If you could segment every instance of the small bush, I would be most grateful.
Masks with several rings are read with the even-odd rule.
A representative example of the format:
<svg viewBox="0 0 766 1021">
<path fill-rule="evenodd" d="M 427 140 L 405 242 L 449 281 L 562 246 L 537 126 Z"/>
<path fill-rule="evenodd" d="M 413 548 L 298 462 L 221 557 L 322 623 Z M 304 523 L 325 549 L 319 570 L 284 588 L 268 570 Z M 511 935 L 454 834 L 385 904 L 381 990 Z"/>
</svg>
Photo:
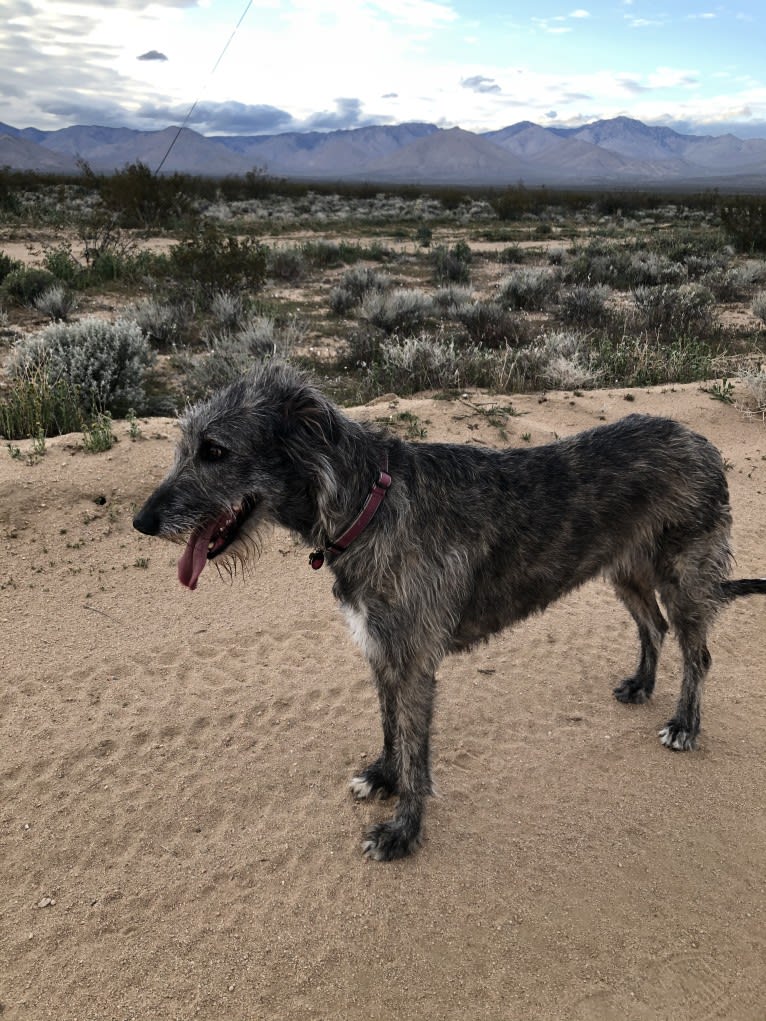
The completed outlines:
<svg viewBox="0 0 766 1021">
<path fill-rule="evenodd" d="M 757 293 L 754 297 L 751 305 L 751 309 L 753 313 L 762 323 L 766 324 L 766 291 L 762 291 Z"/>
<path fill-rule="evenodd" d="M 705 342 L 679 337 L 669 342 L 645 335 L 641 337 L 627 336 L 616 339 L 604 335 L 595 337 L 591 344 L 593 368 L 607 385 L 628 386 L 649 386 L 673 382 L 691 382 L 710 378 L 713 373 L 712 369 L 713 359 L 711 349 Z"/>
<path fill-rule="evenodd" d="M 433 304 L 431 298 L 420 290 L 394 289 L 386 292 L 369 292 L 363 299 L 360 311 L 361 318 L 388 334 L 396 332 L 409 332 L 422 326 L 433 311 Z"/>
<path fill-rule="evenodd" d="M 739 378 L 747 391 L 751 400 L 753 406 L 751 409 L 754 413 L 766 416 L 766 371 L 762 371 L 742 370 L 739 374 Z"/>
<path fill-rule="evenodd" d="M 346 270 L 341 277 L 338 285 L 331 290 L 329 300 L 331 310 L 337 315 L 346 315 L 360 304 L 365 295 L 371 291 L 382 292 L 389 289 L 392 285 L 391 278 L 386 274 L 369 267 L 357 266 Z"/>
<path fill-rule="evenodd" d="M 712 321 L 713 294 L 706 288 L 693 284 L 679 287 L 667 286 L 637 288 L 634 293 L 635 308 L 640 326 L 644 329 L 666 333 L 676 336 L 682 336 L 690 332 L 703 332 L 711 327 Z"/>
<path fill-rule="evenodd" d="M 35 299 L 52 286 L 56 284 L 56 278 L 48 270 L 32 267 L 25 268 L 21 267 L 8 273 L 0 286 L 0 293 L 5 299 L 20 305 L 32 306 Z"/>
<path fill-rule="evenodd" d="M 472 343 L 493 349 L 504 348 L 509 345 L 516 345 L 526 338 L 527 328 L 522 320 L 496 302 L 477 301 L 472 304 L 456 310 L 454 317 L 464 328 Z"/>
<path fill-rule="evenodd" d="M 69 289 L 61 285 L 57 284 L 45 290 L 32 301 L 35 309 L 55 322 L 68 320 L 70 315 L 78 306 L 77 300 Z"/>
<path fill-rule="evenodd" d="M 444 312 L 449 315 L 454 316 L 458 312 L 471 304 L 473 297 L 472 288 L 454 284 L 438 289 L 433 296 L 433 302 L 436 309 Z"/>
<path fill-rule="evenodd" d="M 437 284 L 442 285 L 449 283 L 466 284 L 470 283 L 470 265 L 472 254 L 469 246 L 464 242 L 460 242 L 449 250 L 443 246 L 438 246 L 432 250 L 431 257 L 434 273 L 434 277 Z"/>
<path fill-rule="evenodd" d="M 106 412 L 97 414 L 91 421 L 83 425 L 83 447 L 87 453 L 98 453 L 111 449 L 118 440 L 113 431 L 111 415 Z"/>
<path fill-rule="evenodd" d="M 173 344 L 186 319 L 185 310 L 177 304 L 159 301 L 153 298 L 147 298 L 129 307 L 127 311 L 128 317 L 133 319 L 151 343 L 160 348 L 166 348 Z"/>
<path fill-rule="evenodd" d="M 43 260 L 45 268 L 55 276 L 57 280 L 71 287 L 76 285 L 77 281 L 82 278 L 84 270 L 78 261 L 73 256 L 70 244 L 66 243 L 56 248 L 46 251 Z"/>
<path fill-rule="evenodd" d="M 63 434 L 79 430 L 83 421 L 78 391 L 63 379 L 51 380 L 45 366 L 38 366 L 20 369 L 0 393 L 0 434 L 8 440 L 14 440 Z"/>
<path fill-rule="evenodd" d="M 210 306 L 210 314 L 216 326 L 228 332 L 234 331 L 242 322 L 245 312 L 243 299 L 240 294 L 222 290 L 213 294 Z"/>
<path fill-rule="evenodd" d="M 225 335 L 209 340 L 207 351 L 201 354 L 180 356 L 177 360 L 177 366 L 184 373 L 183 390 L 190 399 L 203 398 L 234 381 L 250 369 L 257 361 L 274 356 L 286 359 L 302 334 L 299 326 L 293 321 L 280 326 L 270 317 L 255 317 L 236 335 Z"/>
<path fill-rule="evenodd" d="M 267 253 L 263 245 L 252 239 L 240 239 L 234 236 L 224 234 L 214 226 L 208 224 L 203 230 L 186 237 L 183 241 L 171 248 L 168 254 L 168 262 L 171 275 L 175 277 L 177 282 L 191 285 L 210 302 L 216 291 L 225 290 L 236 291 L 242 289 L 253 291 L 259 290 L 264 283 L 267 266 Z"/>
<path fill-rule="evenodd" d="M 270 250 L 268 254 L 268 275 L 274 279 L 292 283 L 296 283 L 303 279 L 306 273 L 306 259 L 302 250 L 293 247 L 287 248 L 281 247 Z"/>
<path fill-rule="evenodd" d="M 499 287 L 498 300 L 505 307 L 518 310 L 544 310 L 556 294 L 558 282 L 558 275 L 544 269 L 529 268 L 514 271 L 501 281 Z"/>
<path fill-rule="evenodd" d="M 578 333 L 570 331 L 558 331 L 545 336 L 540 343 L 544 353 L 542 372 L 548 385 L 558 390 L 583 388 L 594 385 L 597 377 L 591 366 L 591 360 L 586 339 Z"/>
<path fill-rule="evenodd" d="M 101 199 L 105 208 L 113 214 L 121 226 L 128 228 L 140 228 L 177 226 L 179 222 L 189 215 L 191 208 L 191 196 L 180 175 L 164 176 L 155 175 L 147 165 L 137 162 L 125 167 L 121 170 L 99 179 Z"/>
<path fill-rule="evenodd" d="M 145 404 L 145 373 L 153 358 L 146 338 L 134 320 L 119 320 L 113 323 L 95 318 L 87 318 L 73 324 L 54 324 L 40 332 L 24 338 L 15 348 L 9 366 L 12 377 L 22 377 L 41 372 L 45 373 L 51 385 L 63 379 L 77 393 L 80 405 L 86 415 L 109 411 L 119 416 L 132 407 L 140 410 Z"/>
<path fill-rule="evenodd" d="M 0 283 L 2 283 L 10 273 L 23 268 L 22 264 L 20 261 L 13 259 L 4 252 L 0 251 Z"/>
<path fill-rule="evenodd" d="M 564 323 L 602 325 L 608 317 L 606 303 L 610 293 L 609 287 L 599 284 L 591 286 L 582 284 L 563 291 L 559 296 L 559 313 Z"/>
</svg>

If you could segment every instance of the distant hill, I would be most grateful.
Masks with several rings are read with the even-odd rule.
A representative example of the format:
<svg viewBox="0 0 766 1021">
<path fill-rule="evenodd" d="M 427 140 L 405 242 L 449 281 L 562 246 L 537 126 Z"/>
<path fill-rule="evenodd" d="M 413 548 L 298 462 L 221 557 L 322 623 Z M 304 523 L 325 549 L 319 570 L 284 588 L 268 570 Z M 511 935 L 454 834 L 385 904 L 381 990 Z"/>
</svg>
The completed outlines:
<svg viewBox="0 0 766 1021">
<path fill-rule="evenodd" d="M 191 130 L 172 127 L 150 133 L 133 129 L 75 125 L 50 132 L 32 128 L 20 129 L 0 123 L 0 166 L 70 173 L 82 158 L 96 171 L 111 172 L 137 160 L 156 170 L 170 148 L 162 171 L 211 176 L 241 175 L 253 169 L 275 176 L 308 180 L 365 180 L 384 183 L 503 185 L 519 183 L 577 186 L 661 185 L 735 186 L 739 180 L 749 187 L 766 188 L 766 139 L 740 139 L 730 134 L 720 136 L 690 135 L 619 116 L 574 128 L 543 127 L 526 120 L 494 131 L 477 133 L 420 122 L 331 131 L 249 136 L 204 136 Z"/>
</svg>

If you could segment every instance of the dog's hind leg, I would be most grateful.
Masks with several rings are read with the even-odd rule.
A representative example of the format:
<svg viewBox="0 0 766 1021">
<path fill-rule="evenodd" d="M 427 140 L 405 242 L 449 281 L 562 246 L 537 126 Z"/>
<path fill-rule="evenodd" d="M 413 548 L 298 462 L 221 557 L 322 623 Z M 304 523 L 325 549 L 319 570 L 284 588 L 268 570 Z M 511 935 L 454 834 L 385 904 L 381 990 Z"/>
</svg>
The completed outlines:
<svg viewBox="0 0 766 1021">
<path fill-rule="evenodd" d="M 652 695 L 656 679 L 656 672 L 662 643 L 669 628 L 656 600 L 653 588 L 649 582 L 640 577 L 615 574 L 612 579 L 617 594 L 629 611 L 637 626 L 640 640 L 640 659 L 635 673 L 613 689 L 615 697 L 622 703 L 644 704 Z"/>
<path fill-rule="evenodd" d="M 711 658 L 706 642 L 706 627 L 696 622 L 674 622 L 682 651 L 684 667 L 681 694 L 675 713 L 659 734 L 662 744 L 675 750 L 694 750 L 700 728 L 702 692 L 705 678 L 711 664 Z"/>
</svg>

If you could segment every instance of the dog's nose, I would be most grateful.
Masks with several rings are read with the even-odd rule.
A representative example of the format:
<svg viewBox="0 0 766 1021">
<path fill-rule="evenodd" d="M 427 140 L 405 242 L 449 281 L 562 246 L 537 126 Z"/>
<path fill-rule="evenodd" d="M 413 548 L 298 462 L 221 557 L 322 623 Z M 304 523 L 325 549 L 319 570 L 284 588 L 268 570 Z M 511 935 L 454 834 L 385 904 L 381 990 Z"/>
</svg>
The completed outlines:
<svg viewBox="0 0 766 1021">
<path fill-rule="evenodd" d="M 153 536 L 158 534 L 160 526 L 160 518 L 156 511 L 147 503 L 132 520 L 133 527 L 144 534 Z"/>
</svg>

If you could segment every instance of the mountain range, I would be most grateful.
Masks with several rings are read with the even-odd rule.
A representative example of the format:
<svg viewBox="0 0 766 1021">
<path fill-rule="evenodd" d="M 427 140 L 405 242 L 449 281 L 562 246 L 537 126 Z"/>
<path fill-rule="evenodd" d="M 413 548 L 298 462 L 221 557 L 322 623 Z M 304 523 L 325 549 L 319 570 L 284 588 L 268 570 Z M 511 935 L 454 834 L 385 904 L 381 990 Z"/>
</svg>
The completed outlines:
<svg viewBox="0 0 766 1021">
<path fill-rule="evenodd" d="M 689 185 L 766 189 L 766 139 L 741 139 L 731 134 L 717 136 L 684 134 L 666 127 L 650 126 L 629 117 L 616 117 L 573 128 L 545 127 L 525 121 L 494 131 L 477 133 L 420 122 L 329 131 L 249 136 L 205 136 L 186 128 L 169 127 L 161 131 L 80 125 L 47 131 L 34 128 L 19 129 L 0 122 L 0 167 L 58 173 L 76 173 L 79 160 L 85 160 L 94 171 L 108 173 L 138 161 L 156 171 L 170 149 L 161 171 L 210 176 L 242 175 L 254 170 L 278 177 L 318 181 L 369 181 L 384 184 L 501 185 L 626 186 L 674 186 Z"/>
</svg>

